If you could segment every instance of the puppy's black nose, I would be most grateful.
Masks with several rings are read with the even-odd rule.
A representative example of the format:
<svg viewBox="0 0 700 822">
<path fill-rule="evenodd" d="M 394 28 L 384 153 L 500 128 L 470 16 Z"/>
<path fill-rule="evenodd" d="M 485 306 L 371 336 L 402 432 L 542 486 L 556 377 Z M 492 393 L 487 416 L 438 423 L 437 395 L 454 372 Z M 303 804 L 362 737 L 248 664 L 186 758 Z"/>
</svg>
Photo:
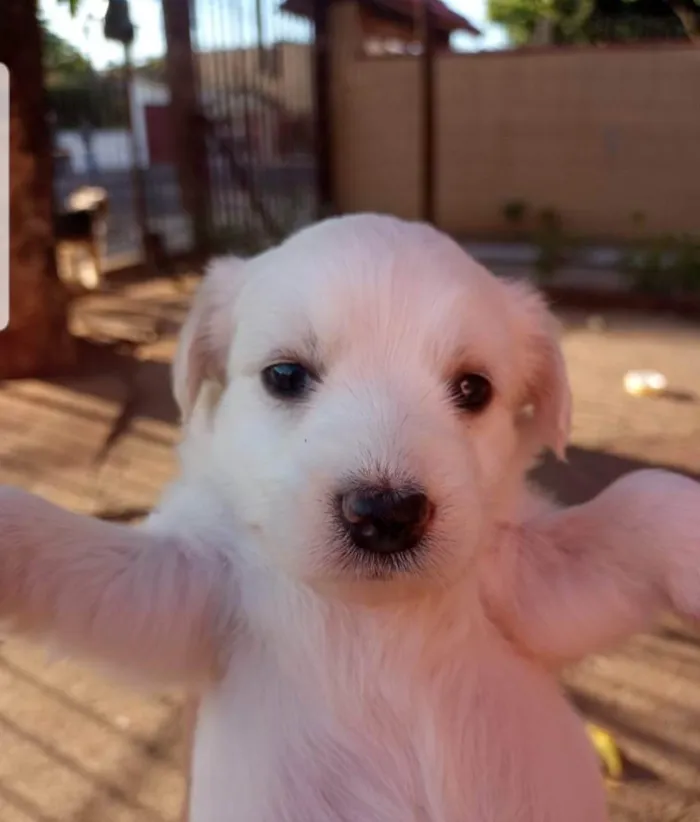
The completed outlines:
<svg viewBox="0 0 700 822">
<path fill-rule="evenodd" d="M 340 499 L 341 518 L 350 538 L 357 548 L 371 553 L 390 554 L 410 550 L 416 546 L 424 534 L 432 514 L 433 507 L 426 495 L 414 490 L 382 490 L 374 488 L 363 488 L 344 494 Z"/>
</svg>

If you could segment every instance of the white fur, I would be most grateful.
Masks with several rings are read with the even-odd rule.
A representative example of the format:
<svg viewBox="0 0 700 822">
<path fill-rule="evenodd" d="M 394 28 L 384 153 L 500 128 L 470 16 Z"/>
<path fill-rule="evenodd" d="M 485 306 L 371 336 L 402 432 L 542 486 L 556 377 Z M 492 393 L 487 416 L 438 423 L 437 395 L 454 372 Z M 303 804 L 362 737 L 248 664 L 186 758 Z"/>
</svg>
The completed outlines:
<svg viewBox="0 0 700 822">
<path fill-rule="evenodd" d="M 190 822 L 602 822 L 606 816 L 602 783 L 582 726 L 556 685 L 559 667 L 644 628 L 666 607 L 697 618 L 700 614 L 700 487 L 665 472 L 640 472 L 620 481 L 589 504 L 561 512 L 528 490 L 523 475 L 543 446 L 563 454 L 569 427 L 569 392 L 551 318 L 537 295 L 523 285 L 496 280 L 437 230 L 384 217 L 357 216 L 323 222 L 249 262 L 220 260 L 206 278 L 183 332 L 175 364 L 175 389 L 185 420 L 181 475 L 145 526 L 135 529 L 90 521 L 11 488 L 0 492 L 0 610 L 24 630 L 51 635 L 77 649 L 163 678 L 206 684 L 196 732 Z M 420 562 L 404 571 L 369 574 L 339 544 L 328 501 L 349 477 L 422 484 L 437 508 Z M 317 368 L 322 380 L 308 401 L 289 407 L 267 396 L 259 372 L 278 359 L 300 359 Z M 496 386 L 493 404 L 473 417 L 454 409 L 445 386 L 460 371 L 485 371 Z"/>
</svg>

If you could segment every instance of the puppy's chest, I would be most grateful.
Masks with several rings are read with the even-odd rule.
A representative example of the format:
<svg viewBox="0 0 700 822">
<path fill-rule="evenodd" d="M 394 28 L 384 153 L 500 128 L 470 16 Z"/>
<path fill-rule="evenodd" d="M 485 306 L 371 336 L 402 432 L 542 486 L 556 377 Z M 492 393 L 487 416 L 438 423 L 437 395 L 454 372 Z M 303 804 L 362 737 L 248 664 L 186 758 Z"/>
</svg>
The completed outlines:
<svg viewBox="0 0 700 822">
<path fill-rule="evenodd" d="M 227 822 L 398 822 L 443 822 L 430 811 L 429 793 L 442 793 L 446 764 L 455 760 L 447 712 L 426 710 L 426 699 L 418 700 L 412 710 L 388 698 L 368 681 L 360 693 L 353 682 L 351 691 L 329 694 L 321 683 L 300 684 L 266 665 L 254 676 L 232 677 L 232 682 L 204 703 L 199 724 L 195 799 L 219 796 L 215 806 L 236 809 Z M 426 749 L 434 747 L 434 736 L 440 737 L 439 763 L 426 760 Z M 213 807 L 207 815 L 195 816 L 192 822 L 225 822 Z"/>
<path fill-rule="evenodd" d="M 290 666 L 280 665 L 274 653 L 251 649 L 246 657 L 240 656 L 220 688 L 206 700 L 200 716 L 195 763 L 193 822 L 435 822 L 490 822 L 508 817 L 510 800 L 523 807 L 507 734 L 499 734 L 498 664 L 488 659 L 475 676 L 475 666 L 448 664 L 438 670 L 425 670 L 397 652 L 388 659 L 346 658 L 341 666 L 333 659 L 325 670 L 309 661 Z M 504 789 L 508 798 L 502 799 L 495 817 L 492 798 Z"/>
</svg>

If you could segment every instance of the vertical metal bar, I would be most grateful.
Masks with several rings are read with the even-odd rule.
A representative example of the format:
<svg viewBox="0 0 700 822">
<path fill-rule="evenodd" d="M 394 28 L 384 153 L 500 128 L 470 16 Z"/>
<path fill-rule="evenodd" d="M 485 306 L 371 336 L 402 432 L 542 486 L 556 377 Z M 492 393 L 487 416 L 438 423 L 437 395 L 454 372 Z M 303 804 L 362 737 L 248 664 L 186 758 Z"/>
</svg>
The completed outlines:
<svg viewBox="0 0 700 822">
<path fill-rule="evenodd" d="M 421 110 L 422 132 L 421 151 L 422 183 L 421 211 L 423 221 L 433 223 L 435 219 L 435 76 L 434 68 L 435 58 L 433 18 L 429 6 L 430 0 L 422 0 L 420 8 L 421 12 Z"/>
<path fill-rule="evenodd" d="M 216 17 L 211 37 L 217 44 L 211 54 L 213 71 L 215 75 L 216 103 L 216 118 L 215 131 L 223 141 L 224 145 L 233 150 L 234 117 L 231 111 L 232 90 L 236 88 L 236 79 L 231 74 L 237 72 L 237 57 L 232 45 L 227 45 L 231 31 L 231 20 L 234 14 L 230 3 L 223 3 L 219 0 L 212 0 L 210 5 L 216 7 Z M 239 197 L 233 172 L 217 140 L 220 161 L 221 159 L 219 185 L 226 205 L 225 214 L 225 235 L 240 229 L 240 210 Z M 210 14 L 214 19 L 214 11 Z"/>
<path fill-rule="evenodd" d="M 226 175 L 223 158 L 216 141 L 217 123 L 220 115 L 217 95 L 220 91 L 219 74 L 219 63 L 213 52 L 205 53 L 201 48 L 201 42 L 210 41 L 216 22 L 212 0 L 194 0 L 190 6 L 191 25 L 195 36 L 196 48 L 201 60 L 204 53 L 209 73 L 204 79 L 204 65 L 200 64 L 197 87 L 200 103 L 200 109 L 205 119 L 205 128 L 209 137 L 206 146 L 213 148 L 207 162 L 209 195 L 210 199 L 209 216 L 212 238 L 215 243 L 219 241 L 221 233 L 229 224 L 229 188 L 226 184 Z M 199 15 L 199 22 L 195 18 L 198 3 L 203 4 L 203 14 Z"/>
<path fill-rule="evenodd" d="M 267 57 L 264 40 L 262 0 L 255 0 L 255 37 L 250 40 L 255 43 L 255 59 L 248 61 L 250 75 L 249 88 L 250 104 L 246 112 L 249 151 L 250 155 L 249 169 L 254 188 L 258 196 L 262 197 L 274 220 L 278 219 L 274 189 L 266 185 L 266 175 L 269 171 L 271 160 L 266 154 L 266 144 L 265 137 L 267 133 L 268 119 L 266 109 L 269 88 L 267 84 Z"/>
<path fill-rule="evenodd" d="M 207 143 L 200 111 L 191 39 L 190 6 L 189 0 L 168 0 L 162 4 L 167 47 L 166 60 L 166 71 L 170 93 L 170 110 L 175 141 L 178 173 L 185 208 L 192 218 L 195 245 L 198 253 L 204 256 L 208 253 L 209 227 L 209 200 Z"/>
<path fill-rule="evenodd" d="M 314 0 L 313 10 L 314 20 L 313 75 L 315 112 L 314 137 L 316 161 L 317 208 L 320 217 L 326 215 L 334 209 L 334 199 L 332 165 L 332 117 L 330 91 L 331 85 L 330 71 L 331 67 L 328 15 L 329 3 L 325 0 Z"/>
<path fill-rule="evenodd" d="M 215 115 L 214 132 L 218 138 L 216 143 L 220 162 L 218 184 L 224 205 L 223 216 L 224 235 L 240 227 L 239 201 L 234 177 L 227 158 L 221 149 L 220 138 L 230 149 L 233 144 L 233 131 L 234 121 L 231 112 L 231 92 L 236 86 L 230 74 L 236 70 L 236 55 L 231 45 L 227 45 L 233 9 L 218 0 L 210 0 L 211 38 L 217 44 L 211 54 L 211 65 L 214 82 Z"/>
<path fill-rule="evenodd" d="M 250 47 L 246 48 L 247 38 L 247 4 L 245 0 L 238 0 L 237 4 L 238 14 L 238 21 L 239 43 L 237 47 L 239 80 L 236 85 L 240 94 L 240 104 L 242 111 L 243 138 L 239 155 L 234 152 L 233 158 L 243 170 L 239 180 L 242 195 L 240 201 L 243 222 L 247 231 L 251 236 L 255 235 L 257 227 L 257 216 L 251 202 L 251 190 L 254 184 L 255 174 L 251 137 L 251 92 L 253 88 L 250 73 L 252 68 Z"/>
<path fill-rule="evenodd" d="M 137 221 L 144 263 L 148 266 L 153 262 L 151 258 L 152 246 L 148 222 L 148 211 L 146 187 L 143 171 L 141 165 L 139 147 L 135 132 L 132 113 L 134 104 L 133 95 L 133 68 L 130 45 L 124 44 L 124 79 L 126 99 L 126 112 L 131 152 L 132 193 L 134 210 L 134 215 Z"/>
<path fill-rule="evenodd" d="M 254 0 L 255 4 L 256 38 L 258 52 L 257 56 L 258 60 L 258 71 L 264 72 L 267 68 L 267 55 L 264 50 L 265 46 L 264 30 L 262 4 L 262 0 Z"/>
</svg>

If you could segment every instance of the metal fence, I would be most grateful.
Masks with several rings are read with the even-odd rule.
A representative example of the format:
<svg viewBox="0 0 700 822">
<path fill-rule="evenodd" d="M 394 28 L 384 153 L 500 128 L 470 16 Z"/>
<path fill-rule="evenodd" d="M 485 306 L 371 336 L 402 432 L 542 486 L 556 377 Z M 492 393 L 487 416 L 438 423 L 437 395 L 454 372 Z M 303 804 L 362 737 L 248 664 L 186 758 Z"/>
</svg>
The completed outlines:
<svg viewBox="0 0 700 822">
<path fill-rule="evenodd" d="M 183 0 L 175 5 L 189 17 L 191 59 L 196 86 L 194 108 L 203 126 L 202 157 L 191 158 L 203 177 L 197 183 L 206 200 L 205 251 L 245 251 L 261 248 L 314 218 L 317 210 L 315 99 L 313 76 L 313 26 L 302 6 L 293 16 L 275 0 Z M 197 222 L 188 214 L 184 148 L 188 120 L 173 120 L 179 89 L 173 87 L 172 63 L 166 50 L 166 25 L 160 0 L 131 1 L 135 38 L 128 52 L 119 44 L 105 39 L 102 20 L 79 13 L 68 24 L 68 37 L 58 42 L 50 20 L 46 24 L 45 72 L 54 139 L 56 209 L 61 213 L 96 190 L 104 190 L 108 201 L 102 267 L 108 270 L 151 259 L 158 252 L 162 259 L 203 245 Z"/>
<path fill-rule="evenodd" d="M 313 85 L 313 26 L 301 15 L 292 16 L 274 0 L 196 0 L 194 5 L 195 53 L 200 107 L 206 123 L 211 230 L 214 247 L 222 249 L 259 248 L 314 218 L 316 211 L 315 99 Z"/>
<path fill-rule="evenodd" d="M 143 260 L 148 251 L 175 254 L 190 249 L 192 241 L 191 223 L 184 209 L 173 161 L 157 155 L 147 117 L 152 106 L 168 107 L 169 90 L 163 79 L 164 43 L 161 8 L 159 0 L 142 0 L 131 7 L 140 10 L 135 22 L 135 38 L 129 51 L 104 36 L 102 19 L 79 12 L 74 18 L 60 20 L 62 37 L 54 32 L 55 21 L 45 20 L 45 74 L 54 146 L 54 185 L 56 209 L 59 213 L 81 204 L 97 190 L 103 190 L 107 198 L 106 229 L 103 246 L 103 268 L 123 267 Z"/>
</svg>

